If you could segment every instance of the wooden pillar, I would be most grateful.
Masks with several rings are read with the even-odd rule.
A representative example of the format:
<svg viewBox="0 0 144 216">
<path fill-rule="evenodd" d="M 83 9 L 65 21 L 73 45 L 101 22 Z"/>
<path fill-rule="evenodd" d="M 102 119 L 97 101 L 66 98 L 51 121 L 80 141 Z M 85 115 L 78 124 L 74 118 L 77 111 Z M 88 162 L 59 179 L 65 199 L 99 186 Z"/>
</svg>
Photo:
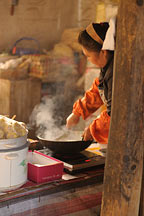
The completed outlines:
<svg viewBox="0 0 144 216">
<path fill-rule="evenodd" d="M 115 57 L 114 78 L 112 113 L 110 130 L 106 161 L 104 181 L 104 188 L 101 212 L 101 216 L 138 216 L 139 208 L 141 186 L 143 163 L 143 144 L 142 135 L 144 127 L 143 115 L 144 109 L 144 4 L 143 0 L 121 0 L 119 6 L 117 21 L 117 37 Z"/>
<path fill-rule="evenodd" d="M 141 191 L 140 208 L 139 211 L 139 216 L 144 216 L 144 157 L 143 158 L 143 174 L 142 178 Z M 143 145 L 144 143 L 144 129 L 143 127 L 142 135 Z M 143 112 L 143 119 L 142 117 L 144 123 L 144 111 Z M 143 105 L 144 103 L 144 95 L 143 97 Z M 144 110 L 144 106 L 143 109 Z M 144 148 L 143 151 L 144 152 Z M 144 155 L 144 153 L 142 154 Z M 144 76 L 144 73 L 143 74 Z M 143 79 L 144 81 L 144 78 Z M 143 87 L 144 89 L 144 86 Z"/>
<path fill-rule="evenodd" d="M 141 193 L 140 206 L 139 212 L 139 216 L 144 216 L 144 170 L 143 171 L 142 184 Z M 144 166 L 142 167 L 144 168 Z"/>
</svg>

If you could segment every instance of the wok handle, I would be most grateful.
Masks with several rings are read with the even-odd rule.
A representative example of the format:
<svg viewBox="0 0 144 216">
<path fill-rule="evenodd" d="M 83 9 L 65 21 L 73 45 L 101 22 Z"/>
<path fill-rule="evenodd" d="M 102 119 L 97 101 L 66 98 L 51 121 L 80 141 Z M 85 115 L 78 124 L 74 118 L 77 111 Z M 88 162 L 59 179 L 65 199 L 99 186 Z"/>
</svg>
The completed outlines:
<svg viewBox="0 0 144 216">
<path fill-rule="evenodd" d="M 92 142 L 90 143 L 98 143 L 98 142 L 93 140 L 87 140 Z M 83 137 L 82 136 L 82 141 L 84 141 Z"/>
</svg>

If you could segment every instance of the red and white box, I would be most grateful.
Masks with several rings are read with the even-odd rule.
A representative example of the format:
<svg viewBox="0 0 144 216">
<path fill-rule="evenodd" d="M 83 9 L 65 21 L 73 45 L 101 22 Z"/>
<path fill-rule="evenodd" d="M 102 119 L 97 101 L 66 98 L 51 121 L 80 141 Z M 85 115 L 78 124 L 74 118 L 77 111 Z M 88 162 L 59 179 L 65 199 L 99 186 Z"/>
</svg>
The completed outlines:
<svg viewBox="0 0 144 216">
<path fill-rule="evenodd" d="M 29 151 L 28 154 L 28 179 L 37 183 L 41 183 L 50 181 L 55 180 L 62 178 L 63 170 L 64 166 L 63 162 L 37 151 L 31 152 L 33 151 Z"/>
</svg>

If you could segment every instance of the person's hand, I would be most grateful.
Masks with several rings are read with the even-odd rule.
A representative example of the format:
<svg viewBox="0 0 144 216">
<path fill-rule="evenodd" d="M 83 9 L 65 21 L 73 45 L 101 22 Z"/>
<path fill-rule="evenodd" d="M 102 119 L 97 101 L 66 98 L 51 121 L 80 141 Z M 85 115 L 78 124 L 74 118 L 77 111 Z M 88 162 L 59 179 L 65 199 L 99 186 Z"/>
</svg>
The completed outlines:
<svg viewBox="0 0 144 216">
<path fill-rule="evenodd" d="M 66 126 L 69 130 L 71 128 L 77 124 L 78 124 L 80 117 L 72 113 L 71 113 L 66 120 Z"/>
<path fill-rule="evenodd" d="M 85 127 L 84 134 L 83 132 L 82 137 L 84 141 L 93 140 L 93 138 L 91 134 L 90 129 L 88 126 L 86 129 Z"/>
</svg>

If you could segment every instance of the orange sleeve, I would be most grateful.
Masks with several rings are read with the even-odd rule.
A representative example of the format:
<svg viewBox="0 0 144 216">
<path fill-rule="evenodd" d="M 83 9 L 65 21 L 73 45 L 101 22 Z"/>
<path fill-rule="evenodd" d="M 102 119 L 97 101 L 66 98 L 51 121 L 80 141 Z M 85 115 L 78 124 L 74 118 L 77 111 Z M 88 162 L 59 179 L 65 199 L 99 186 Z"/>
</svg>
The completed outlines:
<svg viewBox="0 0 144 216">
<path fill-rule="evenodd" d="M 107 144 L 108 142 L 108 138 L 110 123 L 110 117 L 107 113 L 107 111 L 103 111 L 100 116 L 100 117 L 93 121 L 90 126 L 90 131 L 95 141 L 97 141 L 99 143 L 103 144 Z"/>
<path fill-rule="evenodd" d="M 81 99 L 80 99 L 74 103 L 73 107 L 73 111 L 72 111 L 75 115 L 79 116 L 83 116 L 82 117 L 84 120 L 93 113 L 102 105 L 103 105 L 103 100 L 102 102 L 101 98 L 99 94 L 98 87 L 99 82 L 98 78 L 96 78 L 92 86 L 89 90 L 87 90 L 83 98 Z"/>
</svg>

